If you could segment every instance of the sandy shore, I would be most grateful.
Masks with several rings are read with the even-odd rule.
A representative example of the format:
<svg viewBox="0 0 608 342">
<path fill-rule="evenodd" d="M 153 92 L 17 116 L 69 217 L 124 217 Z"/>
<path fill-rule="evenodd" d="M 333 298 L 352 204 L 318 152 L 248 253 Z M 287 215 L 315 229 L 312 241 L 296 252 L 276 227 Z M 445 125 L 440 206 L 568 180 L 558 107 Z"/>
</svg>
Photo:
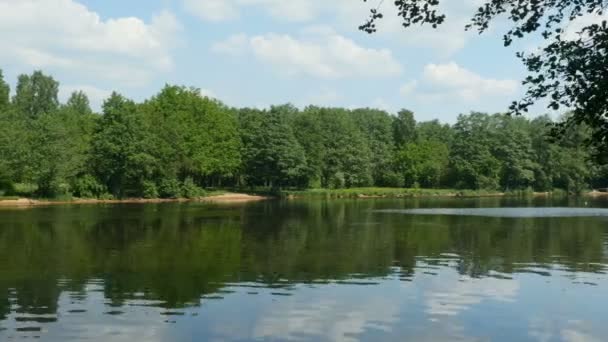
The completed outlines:
<svg viewBox="0 0 608 342">
<path fill-rule="evenodd" d="M 71 204 L 109 204 L 132 203 L 164 203 L 187 202 L 198 202 L 221 203 L 240 203 L 267 200 L 269 197 L 260 196 L 236 193 L 227 193 L 220 195 L 212 196 L 195 199 L 138 199 L 109 200 L 87 199 L 76 199 L 69 201 L 57 201 L 37 200 L 25 198 L 10 200 L 0 200 L 0 207 L 22 207 Z"/>
</svg>

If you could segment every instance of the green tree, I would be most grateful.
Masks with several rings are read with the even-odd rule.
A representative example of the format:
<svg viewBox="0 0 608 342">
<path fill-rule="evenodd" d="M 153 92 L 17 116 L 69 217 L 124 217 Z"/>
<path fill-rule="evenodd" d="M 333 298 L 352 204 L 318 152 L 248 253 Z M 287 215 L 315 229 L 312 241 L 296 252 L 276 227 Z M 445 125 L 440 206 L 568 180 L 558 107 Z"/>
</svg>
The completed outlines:
<svg viewBox="0 0 608 342">
<path fill-rule="evenodd" d="M 447 145 L 443 143 L 435 141 L 425 141 L 417 143 L 408 143 L 399 151 L 396 158 L 396 162 L 400 171 L 403 176 L 405 186 L 412 187 L 438 188 L 442 185 L 442 181 L 446 176 L 449 163 L 449 150 Z"/>
<path fill-rule="evenodd" d="M 520 117 L 516 118 L 504 115 L 498 114 L 493 117 L 498 121 L 498 125 L 496 133 L 496 141 L 493 145 L 493 154 L 501 163 L 501 185 L 503 189 L 519 189 L 533 186 L 535 181 L 535 172 L 538 168 L 534 155 L 532 144 L 528 128 L 529 123 L 527 119 Z"/>
<path fill-rule="evenodd" d="M 373 181 L 372 176 L 371 153 L 368 142 L 356 123 L 351 112 L 338 108 L 322 108 L 310 106 L 306 108 L 299 121 L 301 126 L 303 121 L 312 122 L 308 125 L 318 130 L 314 137 L 321 142 L 322 153 L 315 153 L 314 157 L 320 157 L 320 178 L 322 187 L 338 188 L 371 185 Z"/>
<path fill-rule="evenodd" d="M 121 198 L 127 196 L 141 196 L 154 197 L 153 194 L 158 194 L 153 180 L 159 169 L 158 160 L 148 151 L 156 147 L 146 143 L 146 130 L 141 116 L 135 103 L 114 92 L 103 104 L 103 115 L 99 120 L 93 137 L 92 150 L 92 160 L 95 166 L 95 174 L 114 196 Z"/>
<path fill-rule="evenodd" d="M 288 104 L 283 106 L 274 106 L 268 111 L 263 111 L 252 109 L 244 109 L 239 112 L 239 118 L 243 148 L 243 159 L 247 183 L 253 185 L 263 185 L 275 188 L 297 185 L 301 182 L 306 173 L 306 159 L 305 152 L 293 133 L 291 122 L 294 108 Z"/>
<path fill-rule="evenodd" d="M 70 96 L 65 106 L 76 113 L 83 115 L 87 115 L 94 114 L 90 106 L 90 102 L 88 96 L 82 91 L 74 91 Z"/>
<path fill-rule="evenodd" d="M 399 111 L 393 123 L 394 135 L 394 140 L 397 146 L 401 147 L 408 143 L 416 141 L 417 137 L 416 128 L 416 123 L 413 112 L 409 110 L 404 109 Z"/>
<path fill-rule="evenodd" d="M 378 186 L 386 186 L 395 185 L 395 173 L 392 167 L 395 145 L 392 127 L 393 119 L 386 111 L 365 108 L 367 109 L 357 109 L 352 112 L 353 117 L 359 128 L 363 133 L 367 141 L 371 154 L 371 161 L 373 183 Z"/>
<path fill-rule="evenodd" d="M 495 120 L 486 114 L 478 113 L 472 113 L 468 115 L 460 115 L 454 127 L 454 140 L 451 151 L 450 158 L 450 165 L 452 176 L 452 182 L 456 187 L 472 189 L 498 189 L 500 181 L 500 161 L 493 156 L 492 152 L 493 142 L 494 142 L 492 133 L 496 132 Z"/>
<path fill-rule="evenodd" d="M 69 106 L 63 106 L 53 112 L 41 114 L 35 122 L 33 128 L 35 133 L 32 139 L 33 160 L 34 164 L 33 180 L 38 188 L 38 195 L 45 197 L 53 197 L 59 195 L 70 194 L 79 177 L 89 172 L 89 155 L 95 119 L 92 114 L 84 114 Z"/>
<path fill-rule="evenodd" d="M 167 85 L 155 96 L 141 106 L 146 126 L 154 145 L 158 146 L 153 153 L 161 162 L 161 169 L 162 177 L 183 181 L 189 177 L 210 185 L 218 185 L 222 178 L 234 176 L 240 165 L 240 141 L 238 133 L 238 126 L 235 114 L 219 102 L 201 96 L 199 89 Z"/>
<path fill-rule="evenodd" d="M 489 30 L 491 23 L 501 17 L 506 16 L 513 26 L 503 35 L 504 46 L 510 46 L 514 40 L 539 32 L 546 41 L 538 53 L 517 53 L 530 73 L 523 83 L 527 86 L 525 98 L 510 107 L 512 113 L 527 112 L 532 105 L 543 99 L 548 100 L 548 107 L 553 109 L 566 108 L 571 109 L 572 113 L 564 124 L 560 126 L 562 132 L 571 124 L 584 123 L 591 127 L 593 140 L 596 144 L 605 145 L 608 140 L 608 95 L 608 74 L 605 67 L 608 63 L 608 25 L 605 19 L 600 22 L 586 22 L 580 31 L 573 33 L 568 24 L 585 16 L 601 18 L 606 9 L 606 0 L 571 0 L 549 1 L 527 0 L 484 0 L 465 29 L 474 29 L 481 33 Z M 435 28 L 445 22 L 446 16 L 440 11 L 441 0 L 395 0 L 394 5 L 406 28 L 415 25 L 430 25 Z M 374 7 L 368 21 L 359 27 L 362 31 L 372 33 L 376 31 L 376 21 L 384 16 Z"/>
<path fill-rule="evenodd" d="M 423 122 L 418 123 L 416 127 L 416 135 L 419 141 L 427 141 L 440 142 L 445 144 L 449 147 L 452 143 L 453 137 L 453 130 L 449 124 L 443 124 L 439 122 L 436 118 L 435 120 Z"/>
<path fill-rule="evenodd" d="M 0 112 L 1 112 L 7 109 L 10 103 L 10 97 L 9 99 L 10 90 L 10 86 L 5 82 L 3 74 L 2 69 L 0 69 Z"/>
<path fill-rule="evenodd" d="M 51 113 L 59 107 L 58 94 L 59 83 L 50 76 L 45 75 L 42 71 L 36 71 L 31 75 L 27 75 L 23 74 L 19 76 L 16 89 L 16 93 L 13 98 L 13 102 L 17 109 L 26 116 L 31 119 L 35 119 L 45 113 Z"/>
</svg>

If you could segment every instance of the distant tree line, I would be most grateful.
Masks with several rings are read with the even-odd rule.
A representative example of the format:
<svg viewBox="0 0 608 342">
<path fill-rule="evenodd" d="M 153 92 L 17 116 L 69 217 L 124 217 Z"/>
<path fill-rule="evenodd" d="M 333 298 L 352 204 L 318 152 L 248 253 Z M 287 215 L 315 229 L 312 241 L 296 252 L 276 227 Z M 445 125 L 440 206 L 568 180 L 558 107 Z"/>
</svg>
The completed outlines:
<svg viewBox="0 0 608 342">
<path fill-rule="evenodd" d="M 608 168 L 593 157 L 600 152 L 585 143 L 592 133 L 583 125 L 571 128 L 558 139 L 548 137 L 555 122 L 546 116 L 530 119 L 496 114 L 472 113 L 459 116 L 455 125 L 442 124 L 438 121 L 416 122 L 412 111 L 402 110 L 396 116 L 381 110 L 365 108 L 352 110 L 311 106 L 301 110 L 289 105 L 273 106 L 268 110 L 231 108 L 214 99 L 202 96 L 197 89 L 167 85 L 156 95 L 142 103 L 136 103 L 115 92 L 103 104 L 101 114 L 92 112 L 87 96 L 82 92 L 74 92 L 64 104 L 58 100 L 58 82 L 39 71 L 19 77 L 13 97 L 0 71 L 0 195 L 20 194 L 27 190 L 40 197 L 73 196 L 87 198 L 114 198 L 137 197 L 153 198 L 198 197 L 208 187 L 341 188 L 365 186 L 447 188 L 501 190 L 533 189 L 537 191 L 549 191 L 557 188 L 576 193 L 592 187 L 604 187 L 608 181 Z"/>
</svg>

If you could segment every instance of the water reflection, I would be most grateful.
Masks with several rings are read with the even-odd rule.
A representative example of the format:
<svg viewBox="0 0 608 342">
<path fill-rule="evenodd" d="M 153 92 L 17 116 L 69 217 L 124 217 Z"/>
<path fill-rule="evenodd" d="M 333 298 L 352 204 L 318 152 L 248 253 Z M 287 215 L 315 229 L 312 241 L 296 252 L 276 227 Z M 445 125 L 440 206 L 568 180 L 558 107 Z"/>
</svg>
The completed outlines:
<svg viewBox="0 0 608 342">
<path fill-rule="evenodd" d="M 527 340 L 593 338 L 608 332 L 601 322 L 608 296 L 601 288 L 607 285 L 608 228 L 601 217 L 487 217 L 439 215 L 386 215 L 377 211 L 396 208 L 466 206 L 472 208 L 518 204 L 512 201 L 491 199 L 480 201 L 353 201 L 271 202 L 233 206 L 186 204 L 57 207 L 0 211 L 0 338 L 42 337 L 51 341 L 89 340 L 124 341 L 135 337 L 146 340 L 329 340 L 334 341 L 369 340 L 447 340 L 510 339 Z M 519 204 L 548 206 L 546 200 Z"/>
<path fill-rule="evenodd" d="M 571 208 L 549 207 L 539 207 L 523 208 L 518 208 L 450 208 L 418 209 L 390 209 L 378 210 L 375 212 L 382 213 L 407 214 L 412 215 L 443 215 L 466 216 L 499 217 L 512 218 L 532 218 L 555 217 L 608 217 L 608 209 L 600 208 Z"/>
</svg>

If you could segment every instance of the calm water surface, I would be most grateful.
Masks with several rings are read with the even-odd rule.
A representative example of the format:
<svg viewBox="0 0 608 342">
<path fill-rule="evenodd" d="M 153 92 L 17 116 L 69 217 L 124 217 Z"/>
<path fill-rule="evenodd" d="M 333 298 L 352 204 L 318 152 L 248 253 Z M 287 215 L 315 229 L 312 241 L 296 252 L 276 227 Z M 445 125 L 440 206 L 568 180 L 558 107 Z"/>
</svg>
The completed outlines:
<svg viewBox="0 0 608 342">
<path fill-rule="evenodd" d="M 35 339 L 43 341 L 369 341 L 603 341 L 608 337 L 608 218 L 608 202 L 597 200 L 435 200 L 358 200 L 268 202 L 236 205 L 176 204 L 76 206 L 0 210 L 0 341 Z"/>
</svg>

